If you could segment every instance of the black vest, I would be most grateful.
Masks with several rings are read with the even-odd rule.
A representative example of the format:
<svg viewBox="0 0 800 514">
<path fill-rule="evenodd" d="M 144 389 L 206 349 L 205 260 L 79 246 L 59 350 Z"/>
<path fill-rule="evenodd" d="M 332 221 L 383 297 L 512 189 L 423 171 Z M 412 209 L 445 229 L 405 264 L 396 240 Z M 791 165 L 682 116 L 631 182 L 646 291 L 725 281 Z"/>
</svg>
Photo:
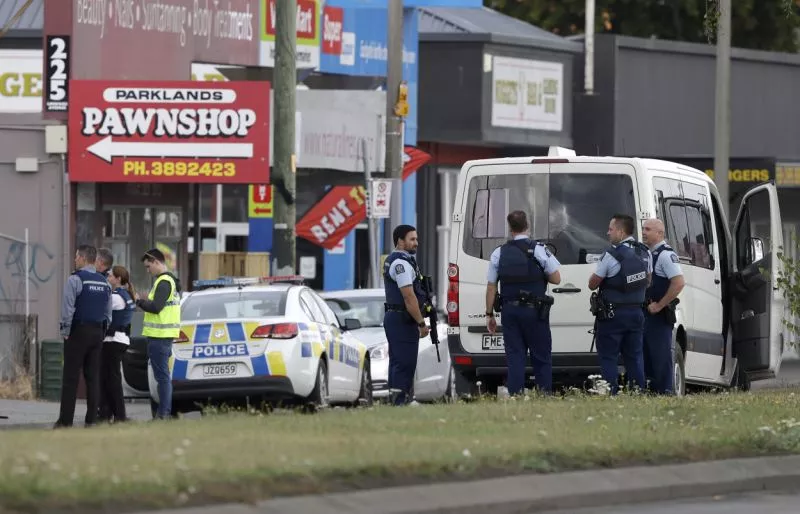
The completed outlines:
<svg viewBox="0 0 800 514">
<path fill-rule="evenodd" d="M 606 277 L 601 284 L 600 288 L 605 300 L 615 305 L 644 305 L 647 284 L 648 250 L 646 246 L 636 241 L 626 241 L 605 251 L 621 265 L 618 273 L 612 277 Z"/>
<path fill-rule="evenodd" d="M 652 282 L 651 286 L 647 289 L 647 298 L 656 302 L 660 301 L 665 296 L 670 284 L 670 279 L 664 276 L 659 275 L 656 271 L 656 265 L 660 255 L 664 250 L 674 252 L 672 248 L 666 244 L 664 244 L 652 252 L 652 265 L 653 267 Z"/>
<path fill-rule="evenodd" d="M 503 298 L 507 300 L 514 300 L 518 298 L 521 291 L 527 291 L 533 296 L 539 298 L 545 296 L 547 286 L 546 275 L 543 267 L 534 255 L 534 249 L 542 243 L 529 239 L 510 240 L 501 246 L 498 270 L 498 279 L 500 283 L 500 290 Z"/>
</svg>

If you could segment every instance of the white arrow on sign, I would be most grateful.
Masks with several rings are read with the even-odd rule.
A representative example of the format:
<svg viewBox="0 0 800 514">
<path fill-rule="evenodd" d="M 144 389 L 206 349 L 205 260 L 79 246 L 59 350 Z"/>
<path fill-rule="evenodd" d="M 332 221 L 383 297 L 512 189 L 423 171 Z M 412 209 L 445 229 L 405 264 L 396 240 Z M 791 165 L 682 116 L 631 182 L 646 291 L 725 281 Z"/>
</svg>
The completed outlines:
<svg viewBox="0 0 800 514">
<path fill-rule="evenodd" d="M 103 139 L 88 147 L 87 151 L 110 163 L 114 157 L 124 156 L 129 157 L 169 157 L 200 158 L 253 158 L 253 143 L 194 143 L 172 142 L 114 142 L 111 135 Z"/>
</svg>

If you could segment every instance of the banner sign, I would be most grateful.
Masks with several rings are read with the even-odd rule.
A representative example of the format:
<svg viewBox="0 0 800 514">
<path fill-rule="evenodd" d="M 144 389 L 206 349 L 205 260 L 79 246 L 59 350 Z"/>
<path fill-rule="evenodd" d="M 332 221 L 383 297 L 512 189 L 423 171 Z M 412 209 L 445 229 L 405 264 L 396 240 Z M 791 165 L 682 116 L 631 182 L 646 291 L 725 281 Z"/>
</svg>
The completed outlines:
<svg viewBox="0 0 800 514">
<path fill-rule="evenodd" d="M 248 218 L 273 218 L 273 186 L 266 184 L 249 185 L 248 206 Z"/>
<path fill-rule="evenodd" d="M 329 250 L 333 249 L 360 223 L 366 220 L 368 201 L 375 201 L 383 196 L 375 194 L 368 200 L 365 186 L 335 186 L 296 224 L 296 232 L 298 236 Z M 404 159 L 403 180 L 411 175 L 432 158 L 428 153 L 407 145 L 404 149 Z M 391 181 L 378 179 L 372 181 L 378 191 L 382 182 L 389 186 L 379 193 L 385 194 L 386 205 L 378 206 L 378 214 L 383 208 L 388 218 L 391 190 Z M 370 210 L 375 212 L 376 202 Z"/>
<path fill-rule="evenodd" d="M 335 186 L 296 224 L 296 235 L 329 250 L 333 249 L 358 224 L 366 218 L 366 189 L 362 186 Z"/>
<path fill-rule="evenodd" d="M 296 65 L 298 69 L 318 69 L 320 62 L 320 21 L 319 17 L 320 9 L 320 0 L 296 0 Z M 276 0 L 261 0 L 261 25 L 259 63 L 264 67 L 274 67 L 275 63 L 276 35 L 275 18 Z"/>
<path fill-rule="evenodd" d="M 72 182 L 262 183 L 269 182 L 269 82 L 124 81 L 72 80 L 70 84 L 68 155 L 69 177 Z"/>
</svg>

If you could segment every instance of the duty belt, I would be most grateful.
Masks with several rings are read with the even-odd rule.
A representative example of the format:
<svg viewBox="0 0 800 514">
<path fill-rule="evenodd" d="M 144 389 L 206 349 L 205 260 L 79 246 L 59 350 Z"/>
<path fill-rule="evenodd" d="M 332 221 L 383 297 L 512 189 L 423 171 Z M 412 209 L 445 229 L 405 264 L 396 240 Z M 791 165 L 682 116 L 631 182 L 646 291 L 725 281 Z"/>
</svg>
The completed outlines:
<svg viewBox="0 0 800 514">
<path fill-rule="evenodd" d="M 609 301 L 608 306 L 609 304 L 612 308 L 627 307 L 646 308 L 646 304 L 642 302 L 636 303 L 610 303 Z"/>
<path fill-rule="evenodd" d="M 405 305 L 391 304 L 386 303 L 384 304 L 385 308 L 385 312 L 406 312 L 406 308 Z"/>
</svg>

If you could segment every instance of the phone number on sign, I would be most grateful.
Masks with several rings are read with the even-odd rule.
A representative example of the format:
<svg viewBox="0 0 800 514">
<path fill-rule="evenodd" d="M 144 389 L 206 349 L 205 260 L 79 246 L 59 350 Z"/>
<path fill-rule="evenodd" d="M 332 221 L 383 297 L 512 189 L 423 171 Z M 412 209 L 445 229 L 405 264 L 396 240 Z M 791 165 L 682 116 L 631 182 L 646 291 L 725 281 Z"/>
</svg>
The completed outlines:
<svg viewBox="0 0 800 514">
<path fill-rule="evenodd" d="M 232 177 L 236 175 L 236 165 L 232 162 L 208 162 L 186 161 L 170 161 L 166 162 L 156 161 L 152 162 L 138 161 L 125 161 L 123 167 L 124 175 L 143 176 L 176 176 L 197 177 L 201 176 L 210 177 Z"/>
</svg>

